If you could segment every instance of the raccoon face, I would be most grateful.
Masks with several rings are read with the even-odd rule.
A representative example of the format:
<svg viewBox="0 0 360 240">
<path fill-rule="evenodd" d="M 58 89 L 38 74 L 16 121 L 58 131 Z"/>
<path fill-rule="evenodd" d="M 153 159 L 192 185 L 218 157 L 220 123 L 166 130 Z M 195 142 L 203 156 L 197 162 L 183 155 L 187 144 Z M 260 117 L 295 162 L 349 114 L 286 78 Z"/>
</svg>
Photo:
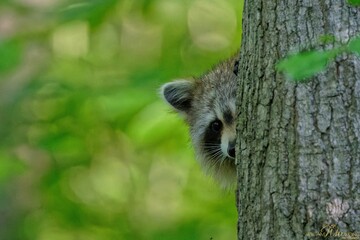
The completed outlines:
<svg viewBox="0 0 360 240">
<path fill-rule="evenodd" d="M 187 123 L 189 124 L 191 137 L 196 153 L 197 157 L 202 167 L 226 188 L 236 183 L 235 149 L 236 131 L 236 80 L 235 76 L 216 71 L 211 74 L 206 75 L 197 81 L 179 80 L 168 83 L 163 86 L 161 91 L 165 101 L 171 105 L 174 109 L 184 116 Z"/>
</svg>

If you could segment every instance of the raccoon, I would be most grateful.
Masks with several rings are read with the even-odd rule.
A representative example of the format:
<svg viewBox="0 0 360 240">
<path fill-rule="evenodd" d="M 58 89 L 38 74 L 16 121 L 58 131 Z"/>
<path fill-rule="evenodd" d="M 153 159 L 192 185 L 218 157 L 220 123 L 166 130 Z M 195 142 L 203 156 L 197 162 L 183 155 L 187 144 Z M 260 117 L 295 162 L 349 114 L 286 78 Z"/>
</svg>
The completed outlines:
<svg viewBox="0 0 360 240">
<path fill-rule="evenodd" d="M 203 169 L 225 188 L 231 188 L 235 186 L 236 180 L 235 152 L 236 134 L 236 110 L 237 72 L 237 61 L 233 58 L 219 64 L 212 70 L 197 79 L 191 80 L 176 80 L 172 82 L 164 84 L 161 89 L 161 93 L 165 101 L 184 117 L 189 126 L 191 138 L 195 151 L 198 160 Z"/>
</svg>

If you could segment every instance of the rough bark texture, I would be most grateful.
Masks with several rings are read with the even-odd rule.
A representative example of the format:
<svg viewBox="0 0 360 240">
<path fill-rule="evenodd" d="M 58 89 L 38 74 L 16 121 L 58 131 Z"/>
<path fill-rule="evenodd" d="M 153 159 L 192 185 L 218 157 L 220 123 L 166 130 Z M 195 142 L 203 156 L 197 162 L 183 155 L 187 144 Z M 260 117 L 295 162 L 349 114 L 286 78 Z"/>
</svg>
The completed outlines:
<svg viewBox="0 0 360 240">
<path fill-rule="evenodd" d="M 321 231 L 324 239 L 332 239 L 335 234 L 352 234 L 360 238 L 360 58 L 350 54 L 344 54 L 331 63 L 326 71 L 313 78 L 307 83 L 297 84 L 286 79 L 284 75 L 276 72 L 275 67 L 278 60 L 293 52 L 320 45 L 319 38 L 326 34 L 334 35 L 337 41 L 345 44 L 351 37 L 360 33 L 360 9 L 349 6 L 345 0 L 246 0 L 243 15 L 243 36 L 240 54 L 238 107 L 239 113 L 237 160 L 238 176 L 238 239 L 321 239 L 315 236 Z M 327 45 L 323 48 L 330 48 L 334 46 Z M 328 226 L 324 224 L 336 224 Z"/>
</svg>

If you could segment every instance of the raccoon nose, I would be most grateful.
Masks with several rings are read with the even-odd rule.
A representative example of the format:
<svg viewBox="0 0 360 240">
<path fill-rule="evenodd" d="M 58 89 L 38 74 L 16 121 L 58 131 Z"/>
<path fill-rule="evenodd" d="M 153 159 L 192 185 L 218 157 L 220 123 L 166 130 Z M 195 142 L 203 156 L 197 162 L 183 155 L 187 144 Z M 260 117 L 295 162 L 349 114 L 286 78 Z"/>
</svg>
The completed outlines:
<svg viewBox="0 0 360 240">
<path fill-rule="evenodd" d="M 227 151 L 229 156 L 232 158 L 235 158 L 235 141 L 231 141 L 233 142 L 229 142 L 228 149 Z"/>
</svg>

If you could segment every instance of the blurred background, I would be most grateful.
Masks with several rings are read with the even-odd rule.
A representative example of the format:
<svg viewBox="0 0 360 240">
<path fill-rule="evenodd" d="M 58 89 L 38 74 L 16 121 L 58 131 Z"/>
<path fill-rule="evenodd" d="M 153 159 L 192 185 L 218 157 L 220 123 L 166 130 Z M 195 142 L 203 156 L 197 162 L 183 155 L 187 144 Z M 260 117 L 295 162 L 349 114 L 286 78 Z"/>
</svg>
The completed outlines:
<svg viewBox="0 0 360 240">
<path fill-rule="evenodd" d="M 195 159 L 185 124 L 160 98 L 158 92 L 160 85 L 173 79 L 199 76 L 218 62 L 233 55 L 240 46 L 242 1 L 233 0 L 104 0 L 69 1 L 62 0 L 1 0 L 0 5 L 0 240 L 62 240 L 193 239 L 216 240 L 235 239 L 237 217 L 234 193 L 220 189 L 211 179 L 202 173 Z"/>
</svg>

